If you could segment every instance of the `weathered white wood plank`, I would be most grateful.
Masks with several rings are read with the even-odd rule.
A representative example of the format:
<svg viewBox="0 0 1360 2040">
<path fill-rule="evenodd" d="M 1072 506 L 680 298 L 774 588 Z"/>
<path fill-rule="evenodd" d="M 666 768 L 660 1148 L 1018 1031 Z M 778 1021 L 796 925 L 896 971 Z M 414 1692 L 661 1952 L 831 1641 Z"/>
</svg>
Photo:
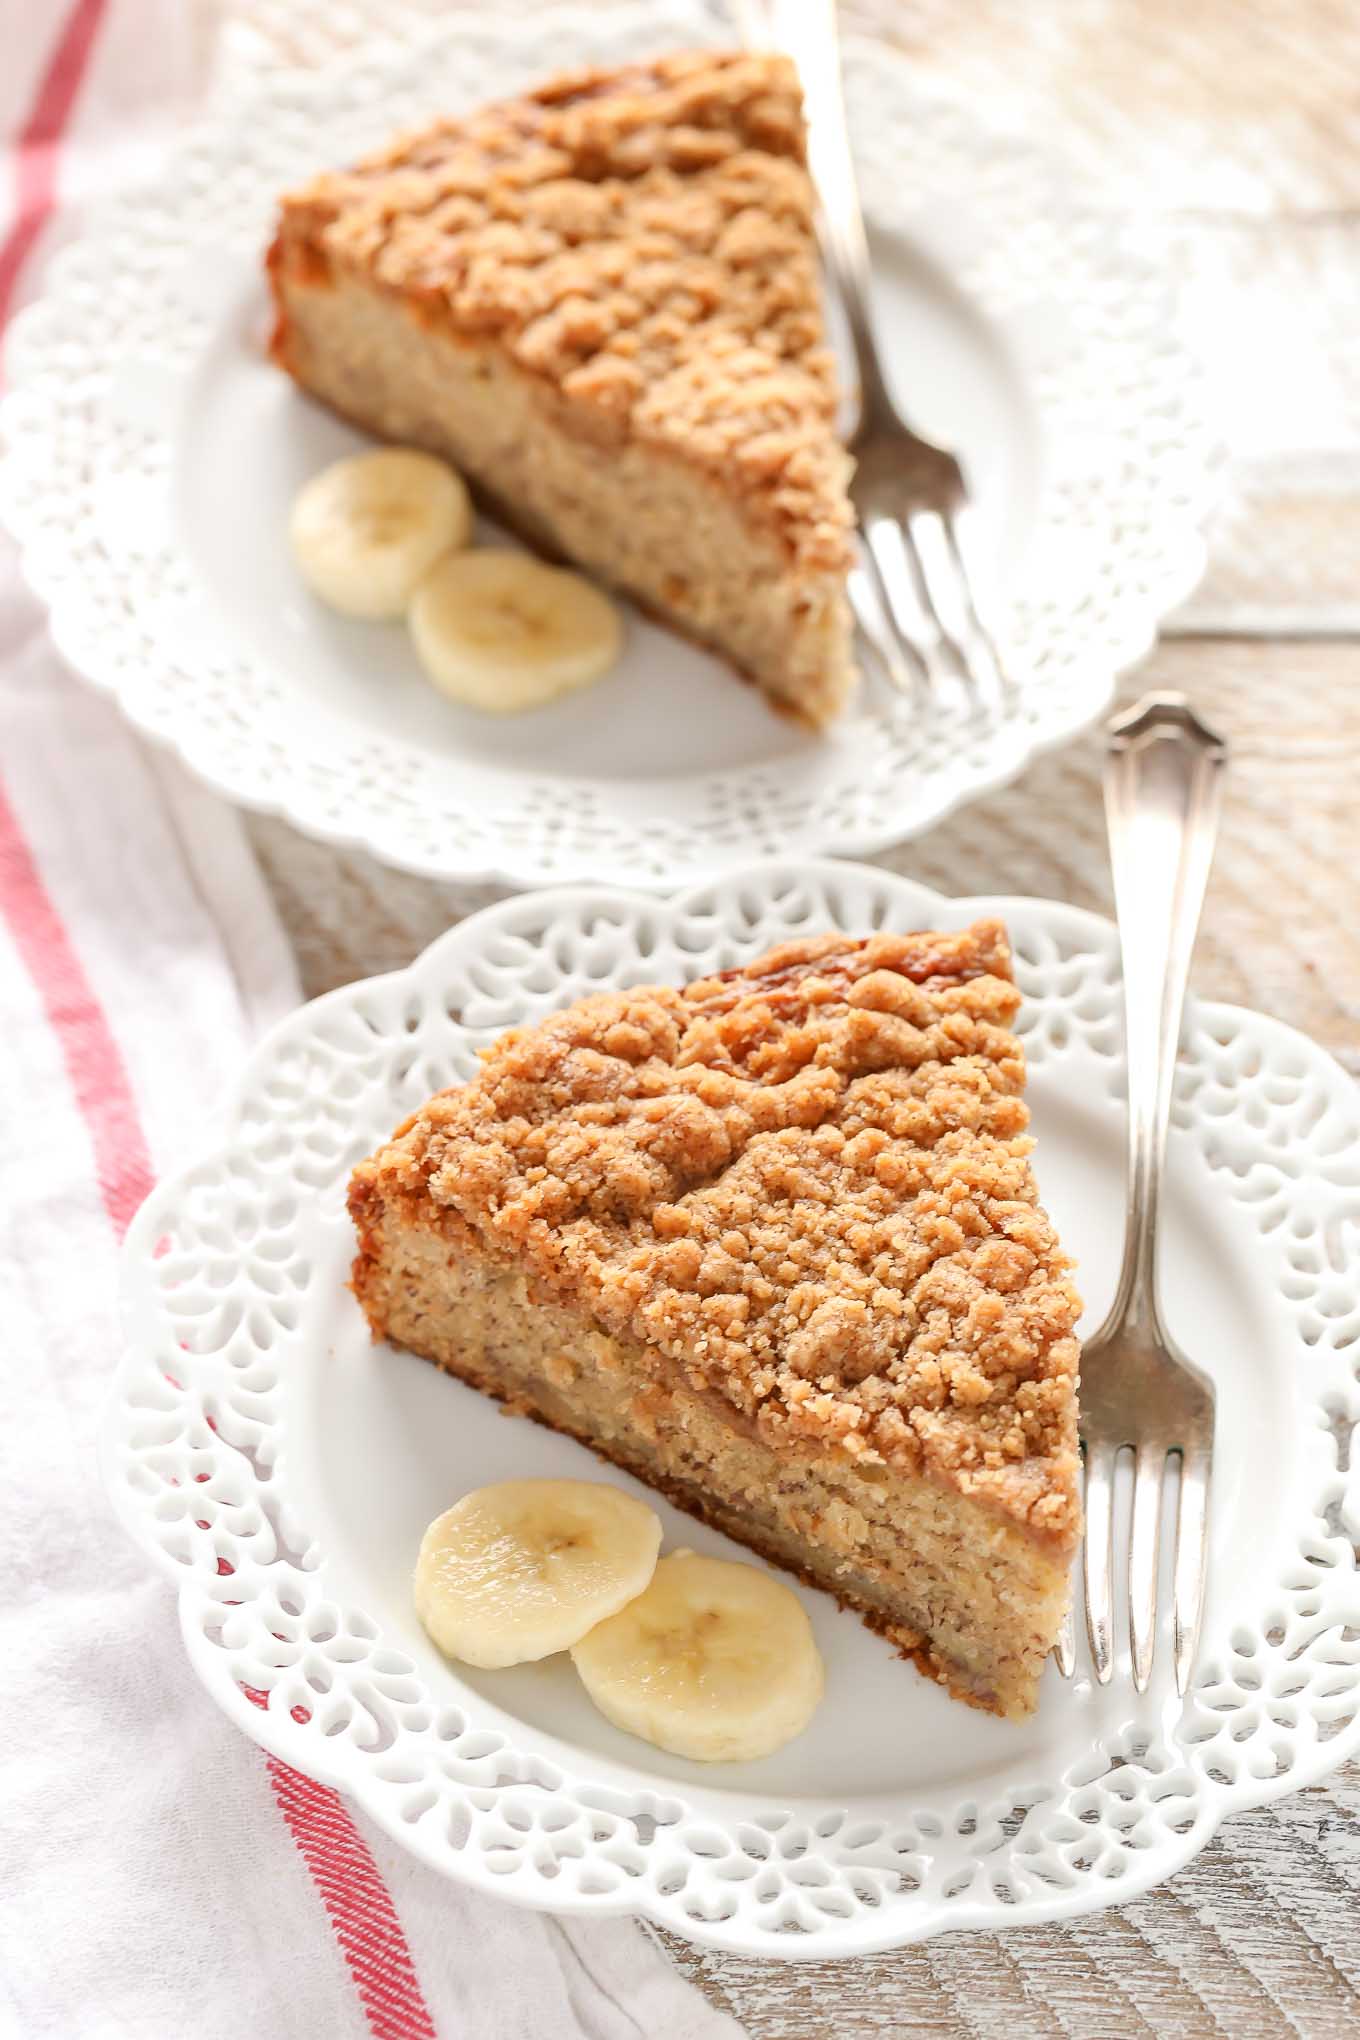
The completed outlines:
<svg viewBox="0 0 1360 2040">
<path fill-rule="evenodd" d="M 1355 1070 L 1360 1070 L 1360 919 L 1353 911 L 1352 875 L 1360 850 L 1355 790 L 1360 752 L 1360 645 L 1167 642 L 1120 690 L 1126 702 L 1152 684 L 1184 689 L 1229 738 L 1234 751 L 1219 844 L 1196 961 L 1195 986 L 1204 995 L 1260 1007 L 1311 1034 Z M 1039 762 L 1020 784 L 992 795 L 879 861 L 950 894 L 1016 892 L 1058 897 L 1108 914 L 1111 900 L 1100 793 L 1100 744 L 1094 734 Z M 309 842 L 278 822 L 255 817 L 250 830 L 298 952 L 309 993 L 405 963 L 453 921 L 495 896 L 487 890 L 438 885 L 384 870 L 368 857 Z"/>
<path fill-rule="evenodd" d="M 781 1967 L 668 1944 L 682 1969 L 746 2022 L 753 2040 L 872 2040 L 887 2035 L 1013 2040 L 1063 2033 L 1081 2040 L 1121 2040 L 1150 2033 L 1160 2040 L 1346 2040 L 1360 2030 L 1360 1765 L 1351 1765 L 1336 1782 L 1229 1823 L 1201 1857 L 1162 1889 L 1123 1907 L 1087 1919 L 1003 1935 L 948 1936 L 924 1947 L 852 1962 Z"/>
</svg>

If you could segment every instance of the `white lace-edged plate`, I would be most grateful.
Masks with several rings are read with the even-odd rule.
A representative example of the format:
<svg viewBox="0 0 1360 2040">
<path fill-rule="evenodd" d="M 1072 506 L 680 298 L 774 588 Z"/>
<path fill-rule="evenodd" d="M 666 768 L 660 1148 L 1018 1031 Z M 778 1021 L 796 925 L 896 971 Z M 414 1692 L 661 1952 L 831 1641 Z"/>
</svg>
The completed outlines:
<svg viewBox="0 0 1360 2040">
<path fill-rule="evenodd" d="M 409 1576 L 424 1523 L 470 1485 L 519 1473 L 606 1474 L 584 1449 L 496 1407 L 414 1357 L 372 1345 L 345 1282 L 354 1239 L 342 1206 L 349 1168 L 433 1090 L 469 1074 L 480 1042 L 595 988 L 684 979 L 726 966 L 798 931 L 951 925 L 997 911 L 1015 941 L 1041 1190 L 1075 1256 L 1093 1323 L 1112 1289 L 1122 1224 L 1122 1067 L 1116 934 L 1103 920 L 1044 900 L 947 900 L 890 875 L 842 863 L 760 865 L 663 904 L 639 892 L 570 889 L 505 901 L 455 927 L 407 970 L 331 993 L 281 1024 L 250 1062 L 222 1149 L 156 1190 L 131 1229 L 125 1257 L 126 1354 L 106 1419 L 104 1469 L 121 1519 L 176 1584 L 187 1651 L 212 1696 L 252 1737 L 301 1770 L 342 1789 L 429 1865 L 507 1899 L 567 1912 L 638 1912 L 703 1942 L 756 1954 L 817 1958 L 895 1946 L 949 1928 L 995 1928 L 1091 1911 L 1141 1893 L 1190 1859 L 1226 1815 L 1311 1783 L 1360 1748 L 1360 1494 L 1347 1443 L 1360 1409 L 1360 1107 L 1352 1083 L 1325 1053 L 1285 1026 L 1238 1008 L 1199 1004 L 1187 1018 L 1171 1142 L 1163 1292 L 1172 1330 L 1220 1387 L 1210 1594 L 1200 1664 L 1189 1701 L 1177 1703 L 1163 1636 L 1152 1690 L 1138 1698 L 1123 1655 L 1108 1689 L 1049 1670 L 1034 1718 L 1004 1723 L 951 1701 L 821 1593 L 803 1594 L 828 1666 L 827 1698 L 808 1733 L 761 1765 L 707 1768 L 665 1756 L 614 1731 L 593 1711 L 566 1659 L 489 1674 L 449 1666 L 426 1642 L 410 1606 Z M 668 1542 L 730 1550 L 718 1536 L 661 1503 Z"/>
<path fill-rule="evenodd" d="M 402 625 L 356 625 L 325 613 L 303 594 L 284 541 L 288 506 L 300 481 L 361 439 L 301 396 L 264 358 L 268 319 L 261 264 L 280 190 L 429 116 L 517 90 L 551 65 L 571 66 L 723 37 L 711 18 L 679 1 L 454 17 L 307 73 L 241 76 L 152 187 L 109 204 L 51 267 L 45 297 L 13 322 L 0 420 L 0 503 L 66 658 L 211 785 L 234 800 L 429 877 L 529 885 L 589 878 L 670 887 L 770 854 L 865 854 L 909 837 L 1091 723 L 1203 568 L 1200 528 L 1215 469 L 1199 373 L 1174 339 L 1167 284 L 1124 223 L 1078 211 L 1058 164 L 922 93 L 900 54 L 850 38 L 846 85 L 875 243 L 877 289 L 887 354 L 914 418 L 967 456 L 979 498 L 978 552 L 991 566 L 1019 688 L 1003 712 L 982 714 L 952 700 L 921 709 L 874 686 L 825 738 L 798 731 L 706 656 L 632 615 L 622 665 L 595 690 L 527 717 L 497 719 L 454 707 L 421 679 Z"/>
</svg>

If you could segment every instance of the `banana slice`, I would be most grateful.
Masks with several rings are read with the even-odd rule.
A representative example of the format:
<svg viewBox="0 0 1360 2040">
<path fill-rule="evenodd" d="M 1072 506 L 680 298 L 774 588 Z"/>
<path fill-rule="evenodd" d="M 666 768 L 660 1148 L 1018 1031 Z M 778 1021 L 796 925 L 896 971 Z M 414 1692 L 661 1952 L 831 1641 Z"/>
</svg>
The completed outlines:
<svg viewBox="0 0 1360 2040">
<path fill-rule="evenodd" d="M 537 1660 L 575 1644 L 594 1625 L 617 1612 L 646 1588 L 655 1568 L 662 1533 L 659 1519 L 648 1506 L 615 1488 L 597 1483 L 569 1480 L 525 1479 L 492 1485 L 470 1492 L 428 1527 L 420 1548 L 414 1582 L 416 1613 L 437 1646 L 449 1656 L 485 1669 Z"/>
<path fill-rule="evenodd" d="M 404 614 L 418 584 L 444 553 L 467 543 L 472 521 L 469 494 L 461 478 L 444 462 L 414 449 L 386 448 L 343 459 L 312 478 L 295 497 L 289 528 L 295 562 L 312 591 L 331 607 L 347 615 L 369 619 L 393 618 Z"/>
<path fill-rule="evenodd" d="M 454 700 L 483 710 L 506 714 L 529 710 L 599 679 L 619 657 L 623 627 L 617 608 L 597 589 L 575 573 L 548 567 L 524 553 L 490 548 L 454 554 L 441 561 L 420 585 L 409 610 L 409 623 L 417 653 L 434 686 Z"/>
<path fill-rule="evenodd" d="M 823 1666 L 807 1616 L 795 1594 L 759 1569 L 681 1551 L 660 1560 L 647 1590 L 573 1646 L 572 1658 L 595 1705 L 618 1727 L 675 1754 L 703 1761 L 751 1760 L 768 1755 L 799 1734 L 809 1723 L 824 1690 Z"/>
</svg>

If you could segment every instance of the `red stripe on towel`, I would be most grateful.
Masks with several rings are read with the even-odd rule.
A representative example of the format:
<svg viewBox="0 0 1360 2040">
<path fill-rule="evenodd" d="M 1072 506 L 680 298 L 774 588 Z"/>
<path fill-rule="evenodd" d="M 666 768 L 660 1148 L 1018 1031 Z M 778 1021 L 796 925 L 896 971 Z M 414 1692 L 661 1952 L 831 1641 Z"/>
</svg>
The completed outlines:
<svg viewBox="0 0 1360 2040">
<path fill-rule="evenodd" d="M 375 2040 L 437 2040 L 436 2029 L 426 2005 L 397 1912 L 368 1849 L 338 1793 L 271 1757 L 268 1764 L 275 1797 L 321 1896 L 349 1968 Z"/>
<path fill-rule="evenodd" d="M 48 894 L 4 792 L 0 788 L 0 910 L 62 1052 L 75 1100 L 90 1138 L 99 1190 L 113 1229 L 120 1239 L 153 1184 L 153 1173 L 125 1062 L 64 926 Z"/>
<path fill-rule="evenodd" d="M 154 1178 L 126 1062 L 5 794 L 0 787 L 0 911 L 61 1049 L 73 1093 L 91 1142 L 101 1196 L 114 1233 L 121 1239 Z M 267 1761 L 274 1797 L 323 1902 L 375 2040 L 438 2040 L 399 1918 L 368 1847 L 338 1794 L 270 1756 Z"/>
<path fill-rule="evenodd" d="M 4 329 L 22 270 L 56 203 L 61 140 L 86 70 L 107 0 L 76 0 L 39 84 L 27 120 L 13 147 L 14 212 L 0 250 L 0 331 Z"/>
</svg>

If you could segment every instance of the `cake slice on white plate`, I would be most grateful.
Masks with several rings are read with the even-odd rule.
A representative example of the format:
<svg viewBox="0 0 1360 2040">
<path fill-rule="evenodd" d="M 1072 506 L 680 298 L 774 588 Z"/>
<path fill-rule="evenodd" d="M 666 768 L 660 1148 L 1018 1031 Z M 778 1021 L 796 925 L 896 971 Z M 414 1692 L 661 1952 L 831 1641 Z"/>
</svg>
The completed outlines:
<svg viewBox="0 0 1360 2040">
<path fill-rule="evenodd" d="M 1076 1290 L 1030 1169 L 1022 1048 L 1010 1028 L 1018 1003 L 1004 929 L 984 921 L 960 932 L 800 939 L 740 969 L 688 985 L 603 993 L 500 1039 L 471 1083 L 436 1096 L 354 1173 L 350 1202 L 359 1237 L 352 1284 L 373 1329 L 518 1409 L 578 1438 L 692 1512 L 856 1610 L 958 1696 L 1003 1715 L 1028 1713 L 1068 1603 L 1070 1565 L 1079 1535 Z"/>
<path fill-rule="evenodd" d="M 309 392 L 375 435 L 447 456 L 500 517 L 541 549 L 574 562 L 741 669 L 778 705 L 819 727 L 843 709 L 854 681 L 846 581 L 853 556 L 848 457 L 835 436 L 835 373 L 824 330 L 800 98 L 792 66 L 774 56 L 704 52 L 564 77 L 520 98 L 404 137 L 352 169 L 327 172 L 285 198 L 268 265 L 276 309 L 273 357 Z"/>
</svg>

